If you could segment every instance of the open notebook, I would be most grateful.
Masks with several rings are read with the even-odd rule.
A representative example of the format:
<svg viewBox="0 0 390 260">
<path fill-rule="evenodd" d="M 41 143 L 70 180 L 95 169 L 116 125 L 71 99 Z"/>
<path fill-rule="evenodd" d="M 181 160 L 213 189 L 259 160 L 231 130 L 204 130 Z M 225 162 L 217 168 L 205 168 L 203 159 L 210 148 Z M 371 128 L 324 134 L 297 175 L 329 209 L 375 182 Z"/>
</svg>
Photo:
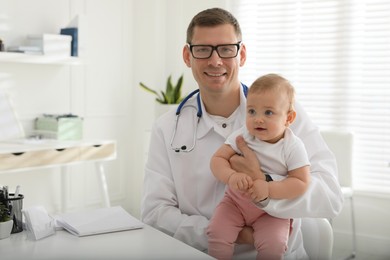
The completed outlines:
<svg viewBox="0 0 390 260">
<path fill-rule="evenodd" d="M 143 223 L 128 213 L 120 206 L 115 206 L 117 207 L 103 208 L 88 211 L 69 213 L 61 214 L 56 217 L 57 225 L 64 228 L 71 233 L 77 236 L 86 236 L 98 234 L 114 232 L 141 228 L 145 225 Z"/>
</svg>

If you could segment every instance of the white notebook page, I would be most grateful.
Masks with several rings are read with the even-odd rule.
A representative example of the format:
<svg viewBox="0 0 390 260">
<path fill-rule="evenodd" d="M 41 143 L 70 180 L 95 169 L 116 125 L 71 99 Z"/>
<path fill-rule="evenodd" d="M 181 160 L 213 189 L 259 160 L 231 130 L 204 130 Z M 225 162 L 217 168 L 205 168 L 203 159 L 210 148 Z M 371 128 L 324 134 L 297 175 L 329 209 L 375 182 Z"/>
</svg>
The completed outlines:
<svg viewBox="0 0 390 260">
<path fill-rule="evenodd" d="M 103 208 L 88 211 L 69 213 L 62 214 L 56 217 L 57 224 L 65 229 L 71 233 L 78 236 L 85 236 L 105 233 L 121 231 L 141 228 L 145 225 L 141 221 L 132 216 L 121 207 L 119 206 L 115 206 L 117 207 Z"/>
</svg>

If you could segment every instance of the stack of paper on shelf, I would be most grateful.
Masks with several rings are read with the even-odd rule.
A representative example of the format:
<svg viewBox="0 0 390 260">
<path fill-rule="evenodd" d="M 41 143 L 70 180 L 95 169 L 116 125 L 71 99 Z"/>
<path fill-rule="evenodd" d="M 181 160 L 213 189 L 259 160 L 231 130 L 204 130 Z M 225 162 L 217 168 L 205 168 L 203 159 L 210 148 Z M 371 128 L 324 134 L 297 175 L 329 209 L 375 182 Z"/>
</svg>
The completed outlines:
<svg viewBox="0 0 390 260">
<path fill-rule="evenodd" d="M 20 45 L 22 46 L 11 46 L 7 48 L 7 51 L 10 52 L 16 52 L 20 53 L 31 54 L 42 55 L 43 53 L 41 47 L 35 46 L 26 46 Z"/>
<path fill-rule="evenodd" d="M 56 56 L 67 57 L 71 56 L 71 44 L 72 36 L 67 35 L 55 34 L 41 34 L 39 35 L 28 35 L 27 39 L 29 46 L 36 46 L 42 49 L 43 55 L 52 55 Z"/>
<path fill-rule="evenodd" d="M 103 208 L 82 212 L 68 213 L 62 214 L 56 217 L 57 225 L 64 228 L 72 234 L 78 236 L 86 236 L 113 232 L 129 230 L 142 228 L 144 225 L 143 223 L 128 213 L 120 206 L 115 206 L 117 207 Z"/>
</svg>

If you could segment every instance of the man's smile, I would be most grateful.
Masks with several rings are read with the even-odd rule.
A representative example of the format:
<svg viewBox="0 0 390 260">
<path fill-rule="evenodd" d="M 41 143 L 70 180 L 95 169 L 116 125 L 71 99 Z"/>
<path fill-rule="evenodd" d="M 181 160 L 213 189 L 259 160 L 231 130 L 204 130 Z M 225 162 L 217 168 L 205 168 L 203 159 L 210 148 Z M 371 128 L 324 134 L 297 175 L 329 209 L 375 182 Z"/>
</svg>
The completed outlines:
<svg viewBox="0 0 390 260">
<path fill-rule="evenodd" d="M 219 77 L 223 76 L 227 74 L 226 72 L 224 73 L 214 73 L 204 72 L 204 74 L 208 75 L 206 76 L 215 77 Z"/>
</svg>

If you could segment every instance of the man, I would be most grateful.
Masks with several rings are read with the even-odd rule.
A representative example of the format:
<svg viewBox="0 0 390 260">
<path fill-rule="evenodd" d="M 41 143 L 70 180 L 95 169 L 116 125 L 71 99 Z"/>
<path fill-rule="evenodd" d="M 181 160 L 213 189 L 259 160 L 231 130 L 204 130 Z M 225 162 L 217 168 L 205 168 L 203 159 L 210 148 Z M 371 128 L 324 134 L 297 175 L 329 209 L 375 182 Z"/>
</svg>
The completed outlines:
<svg viewBox="0 0 390 260">
<path fill-rule="evenodd" d="M 236 19 L 227 11 L 217 8 L 203 10 L 193 18 L 187 30 L 187 43 L 183 49 L 183 58 L 186 65 L 191 69 L 200 91 L 200 96 L 195 95 L 188 100 L 181 111 L 178 123 L 175 125 L 175 112 L 171 111 L 158 119 L 153 127 L 148 159 L 145 172 L 144 193 L 142 204 L 142 221 L 186 243 L 203 251 L 207 250 L 207 238 L 205 232 L 215 208 L 223 196 L 225 188 L 212 174 L 209 166 L 211 157 L 229 134 L 245 124 L 246 103 L 245 88 L 238 79 L 239 68 L 246 63 L 246 46 L 242 43 L 241 30 Z M 317 127 L 312 123 L 298 102 L 296 108 L 298 116 L 291 127 L 294 133 L 301 138 L 306 147 L 311 165 L 311 182 L 306 194 L 293 200 L 273 200 L 267 199 L 256 204 L 273 216 L 284 218 L 296 218 L 293 222 L 286 257 L 301 259 L 305 257 L 300 229 L 300 217 L 333 217 L 341 211 L 343 199 L 337 179 L 336 162 L 321 137 Z M 252 176 L 267 177 L 261 172 L 256 156 L 245 144 L 242 139 L 238 139 L 237 144 L 243 156 L 233 156 L 231 160 L 232 167 L 238 171 L 245 172 Z M 252 230 L 245 227 L 237 239 L 237 243 L 253 243 Z M 277 175 L 270 175 L 274 182 L 280 180 Z M 197 111 L 202 114 L 198 123 Z M 200 104 L 198 109 L 198 99 Z"/>
</svg>

